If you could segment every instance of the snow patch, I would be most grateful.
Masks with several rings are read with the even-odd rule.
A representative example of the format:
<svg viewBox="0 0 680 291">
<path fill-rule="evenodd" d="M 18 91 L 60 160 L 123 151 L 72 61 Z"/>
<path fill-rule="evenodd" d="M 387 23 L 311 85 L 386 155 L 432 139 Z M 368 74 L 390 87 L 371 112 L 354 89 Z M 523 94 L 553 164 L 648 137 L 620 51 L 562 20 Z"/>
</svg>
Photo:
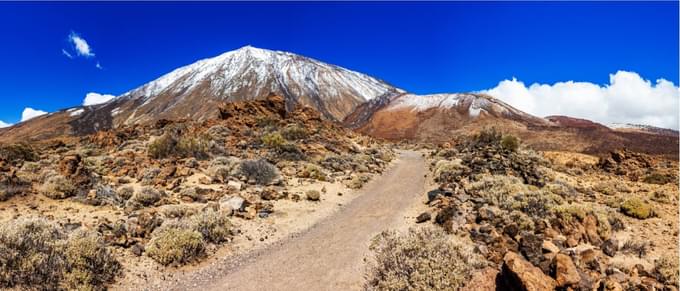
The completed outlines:
<svg viewBox="0 0 680 291">
<path fill-rule="evenodd" d="M 70 112 L 69 116 L 74 117 L 72 116 L 77 116 L 83 113 L 84 111 L 85 110 L 81 108 L 81 109 L 74 110 L 72 109 L 68 111 Z M 71 111 L 72 110 L 74 111 Z"/>
</svg>

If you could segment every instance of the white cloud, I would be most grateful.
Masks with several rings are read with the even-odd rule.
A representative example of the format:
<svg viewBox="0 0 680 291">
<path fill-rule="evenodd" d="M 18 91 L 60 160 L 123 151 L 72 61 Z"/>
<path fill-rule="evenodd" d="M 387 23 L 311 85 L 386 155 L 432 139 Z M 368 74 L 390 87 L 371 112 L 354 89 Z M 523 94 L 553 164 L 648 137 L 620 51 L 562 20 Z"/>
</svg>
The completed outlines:
<svg viewBox="0 0 680 291">
<path fill-rule="evenodd" d="M 64 49 L 62 49 L 62 53 L 67 57 L 70 59 L 73 59 L 73 56 L 68 52 Z"/>
<path fill-rule="evenodd" d="M 95 67 L 98 69 L 102 70 L 103 68 L 100 63 L 100 62 L 97 61 Z"/>
<path fill-rule="evenodd" d="M 606 124 L 615 123 L 628 123 L 650 125 L 660 127 L 678 129 L 678 124 L 680 89 L 671 82 L 664 79 L 660 79 L 653 83 L 634 72 L 620 71 L 610 75 L 610 84 L 602 86 L 587 82 L 559 82 L 551 85 L 535 83 L 527 87 L 524 83 L 515 79 L 502 81 L 494 88 L 482 92 L 500 99 L 521 110 L 537 116 L 562 115 L 587 119 Z"/>
<path fill-rule="evenodd" d="M 38 110 L 28 107 L 27 107 L 23 110 L 21 118 L 21 122 L 43 115 L 48 113 L 46 111 Z"/>
<path fill-rule="evenodd" d="M 115 96 L 114 95 L 106 94 L 101 94 L 93 92 L 89 92 L 91 93 L 87 93 L 83 103 L 84 106 L 94 105 L 98 104 L 105 103 L 115 98 Z"/>
<path fill-rule="evenodd" d="M 80 55 L 86 57 L 94 57 L 95 55 L 92 51 L 92 50 L 90 46 L 84 38 L 80 37 L 77 33 L 73 32 L 72 31 L 69 35 L 69 41 L 73 44 L 75 49 L 79 56 Z"/>
<path fill-rule="evenodd" d="M 12 126 L 12 124 L 4 122 L 5 121 L 0 120 L 0 128 L 4 128 L 7 127 Z"/>
</svg>

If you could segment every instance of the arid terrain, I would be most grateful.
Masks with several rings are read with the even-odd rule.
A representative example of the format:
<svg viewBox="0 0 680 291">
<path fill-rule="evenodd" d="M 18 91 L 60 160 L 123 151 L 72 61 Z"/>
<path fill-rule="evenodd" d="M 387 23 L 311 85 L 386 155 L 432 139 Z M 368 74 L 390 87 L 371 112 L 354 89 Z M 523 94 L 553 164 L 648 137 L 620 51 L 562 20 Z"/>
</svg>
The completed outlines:
<svg viewBox="0 0 680 291">
<path fill-rule="evenodd" d="M 369 76 L 288 53 L 246 47 L 174 71 L 103 104 L 64 109 L 0 130 L 0 288 L 19 290 L 570 290 L 678 290 L 678 131 L 650 127 L 612 128 L 591 121 L 564 116 L 535 117 L 483 93 L 414 95 Z"/>
</svg>

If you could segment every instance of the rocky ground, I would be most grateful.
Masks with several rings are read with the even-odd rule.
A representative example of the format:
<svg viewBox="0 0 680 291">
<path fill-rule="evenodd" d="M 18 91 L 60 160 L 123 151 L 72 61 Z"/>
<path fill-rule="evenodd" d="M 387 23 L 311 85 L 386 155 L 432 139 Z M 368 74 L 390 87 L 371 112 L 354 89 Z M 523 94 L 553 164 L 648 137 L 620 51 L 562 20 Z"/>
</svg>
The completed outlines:
<svg viewBox="0 0 680 291">
<path fill-rule="evenodd" d="M 317 111 L 301 106 L 292 111 L 286 110 L 283 98 L 272 96 L 262 101 L 237 102 L 224 105 L 216 118 L 202 122 L 175 120 L 161 120 L 152 125 L 134 125 L 79 138 L 72 137 L 31 144 L 5 144 L 0 146 L 0 219 L 4 233 L 0 235 L 0 247 L 3 251 L 19 253 L 15 256 L 0 256 L 0 288 L 83 289 L 104 289 L 113 285 L 117 289 L 137 289 L 142 284 L 150 286 L 208 261 L 215 255 L 237 255 L 305 228 L 352 198 L 352 193 L 386 168 L 394 156 L 391 147 L 323 120 Z M 78 247 L 75 235 L 88 233 L 90 253 L 61 257 L 62 248 Z M 98 270 L 80 262 L 99 258 Z M 25 270 L 52 270 L 25 274 Z"/>
<path fill-rule="evenodd" d="M 535 152 L 522 146 L 516 138 L 489 130 L 455 145 L 445 144 L 430 151 L 433 190 L 426 194 L 411 233 L 433 225 L 449 234 L 450 239 L 469 247 L 469 253 L 464 254 L 482 261 L 477 267 L 467 267 L 458 273 L 471 281 L 454 286 L 470 290 L 678 290 L 678 161 L 625 151 L 616 151 L 602 157 L 563 152 Z M 422 282 L 402 278 L 406 285 L 415 286 Z"/>
</svg>

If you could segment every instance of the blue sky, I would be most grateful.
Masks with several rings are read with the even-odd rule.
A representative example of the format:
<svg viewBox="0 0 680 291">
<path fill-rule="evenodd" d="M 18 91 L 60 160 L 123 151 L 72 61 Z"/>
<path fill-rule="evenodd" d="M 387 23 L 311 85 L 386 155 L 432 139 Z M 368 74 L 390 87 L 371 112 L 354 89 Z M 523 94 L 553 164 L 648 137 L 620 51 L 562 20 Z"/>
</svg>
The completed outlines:
<svg viewBox="0 0 680 291">
<path fill-rule="evenodd" d="M 503 80 L 510 80 L 514 77 L 528 85 L 534 83 L 549 84 L 572 80 L 604 85 L 610 83 L 610 75 L 622 70 L 636 73 L 653 83 L 661 78 L 678 85 L 678 2 L 636 3 L 591 2 L 549 3 L 528 2 L 426 3 L 156 3 L 4 3 L 0 4 L 0 34 L 4 35 L 0 48 L 0 120 L 10 123 L 19 121 L 23 108 L 28 107 L 49 111 L 81 104 L 87 92 L 118 95 L 156 78 L 180 66 L 247 45 L 270 49 L 290 51 L 372 75 L 411 92 L 426 93 L 472 91 L 494 88 Z M 79 55 L 69 38 L 75 34 L 89 44 L 90 55 Z M 67 57 L 61 50 L 66 50 L 72 58 Z"/>
</svg>

